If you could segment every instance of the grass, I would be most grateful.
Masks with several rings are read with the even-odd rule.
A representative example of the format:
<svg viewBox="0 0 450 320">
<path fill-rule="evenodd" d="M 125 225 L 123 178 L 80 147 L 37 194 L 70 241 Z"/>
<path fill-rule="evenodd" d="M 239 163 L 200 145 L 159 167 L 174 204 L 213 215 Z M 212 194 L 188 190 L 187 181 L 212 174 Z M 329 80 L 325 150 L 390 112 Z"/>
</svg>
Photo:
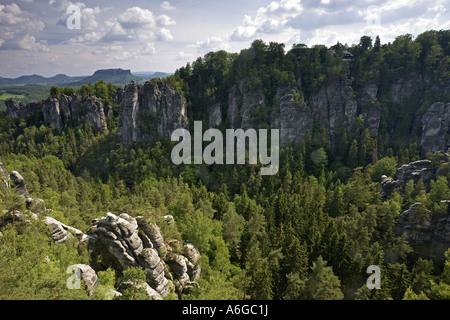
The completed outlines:
<svg viewBox="0 0 450 320">
<path fill-rule="evenodd" d="M 10 99 L 23 99 L 25 98 L 25 94 L 18 94 L 6 93 L 2 93 L 0 96 L 0 100 L 4 100 L 3 101 Z"/>
</svg>

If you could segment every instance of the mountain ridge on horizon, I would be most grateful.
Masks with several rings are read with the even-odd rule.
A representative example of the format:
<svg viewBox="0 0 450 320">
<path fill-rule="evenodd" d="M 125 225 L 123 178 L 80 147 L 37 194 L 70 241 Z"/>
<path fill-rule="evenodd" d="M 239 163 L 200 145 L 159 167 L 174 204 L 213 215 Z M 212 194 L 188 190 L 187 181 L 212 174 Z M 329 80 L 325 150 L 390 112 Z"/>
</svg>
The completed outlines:
<svg viewBox="0 0 450 320">
<path fill-rule="evenodd" d="M 94 83 L 101 79 L 106 82 L 110 82 L 114 84 L 123 84 L 132 80 L 139 81 L 137 82 L 146 80 L 146 77 L 150 78 L 155 77 L 164 77 L 170 75 L 170 73 L 155 71 L 141 72 L 137 72 L 134 75 L 129 69 L 115 68 L 111 68 L 107 69 L 100 69 L 95 71 L 92 75 L 70 76 L 63 74 L 57 74 L 51 77 L 45 77 L 38 74 L 24 75 L 14 78 L 0 77 L 0 86 L 11 86 L 34 85 L 52 85 L 59 86 L 63 85 L 70 86 L 80 86 L 86 83 Z"/>
</svg>

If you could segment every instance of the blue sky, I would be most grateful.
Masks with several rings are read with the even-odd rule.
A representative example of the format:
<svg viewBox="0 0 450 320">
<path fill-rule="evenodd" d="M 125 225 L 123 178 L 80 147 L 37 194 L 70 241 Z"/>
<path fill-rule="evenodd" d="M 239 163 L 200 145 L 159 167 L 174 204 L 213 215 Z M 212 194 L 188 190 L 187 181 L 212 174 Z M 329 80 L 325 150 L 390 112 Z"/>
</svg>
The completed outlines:
<svg viewBox="0 0 450 320">
<path fill-rule="evenodd" d="M 253 1 L 233 0 L 192 0 L 148 1 L 140 0 L 118 1 L 21 0 L 10 1 L 1 0 L 0 5 L 0 77 L 17 77 L 21 75 L 36 74 L 51 76 L 63 73 L 71 76 L 91 74 L 98 69 L 111 68 L 131 69 L 132 72 L 151 71 L 173 72 L 178 68 L 209 52 L 223 49 L 234 53 L 248 47 L 254 39 L 286 43 L 287 50 L 295 43 L 304 43 L 310 46 L 317 44 L 333 45 L 338 41 L 349 45 L 356 44 L 362 35 L 380 36 L 382 44 L 392 41 L 399 35 L 409 33 L 415 36 L 426 30 L 450 29 L 450 0 L 399 0 L 395 1 L 373 0 L 350 1 L 346 0 L 257 0 Z M 80 11 L 80 29 L 68 29 L 67 22 L 69 15 L 66 8 L 75 4 Z"/>
</svg>

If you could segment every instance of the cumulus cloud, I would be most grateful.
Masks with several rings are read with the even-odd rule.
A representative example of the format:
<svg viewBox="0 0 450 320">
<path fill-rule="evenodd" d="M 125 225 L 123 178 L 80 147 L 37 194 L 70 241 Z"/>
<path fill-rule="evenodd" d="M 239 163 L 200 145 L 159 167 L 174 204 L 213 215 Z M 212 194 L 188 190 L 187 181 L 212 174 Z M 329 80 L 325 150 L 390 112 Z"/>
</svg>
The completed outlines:
<svg viewBox="0 0 450 320">
<path fill-rule="evenodd" d="M 175 6 L 174 8 L 170 3 L 171 2 L 165 1 L 161 3 L 160 7 L 161 9 L 170 11 L 175 10 Z"/>
<path fill-rule="evenodd" d="M 153 41 L 168 41 L 174 39 L 169 28 L 176 24 L 175 20 L 166 15 L 155 16 L 153 12 L 149 10 L 134 6 L 126 10 L 115 18 L 108 19 L 98 28 L 95 31 L 89 32 L 71 39 L 70 43 L 80 43 L 109 42 L 140 42 L 138 43 Z"/>
<path fill-rule="evenodd" d="M 231 39 L 236 41 L 247 40 L 259 34 L 281 32 L 289 21 L 298 17 L 301 15 L 304 9 L 300 0 L 280 0 L 279 2 L 273 1 L 266 7 L 261 7 L 257 10 L 254 19 L 249 15 L 245 15 L 242 25 L 238 26 L 231 34 Z"/>
<path fill-rule="evenodd" d="M 35 51 L 47 51 L 48 49 L 45 41 L 38 41 L 35 36 L 45 28 L 45 24 L 40 20 L 33 16 L 30 12 L 22 10 L 15 2 L 9 5 L 0 5 L 0 33 L 2 36 L 1 49 L 21 49 Z"/>
<path fill-rule="evenodd" d="M 74 3 L 70 1 L 64 0 L 58 1 L 54 0 L 50 0 L 49 4 L 58 10 L 64 12 L 56 24 L 67 28 L 67 21 L 69 17 L 74 13 L 66 11 L 71 6 L 76 5 L 80 10 L 80 17 L 81 19 L 80 24 L 80 28 L 84 30 L 93 30 L 99 27 L 99 24 L 97 20 L 98 15 L 103 11 L 97 6 L 93 8 L 89 7 L 84 3 L 78 2 Z"/>
<path fill-rule="evenodd" d="M 180 51 L 176 57 L 175 60 L 182 61 L 186 61 L 193 60 L 194 58 L 194 54 L 190 53 L 186 53 L 185 51 Z"/>
<path fill-rule="evenodd" d="M 227 50 L 229 50 L 228 36 L 220 36 L 218 37 L 210 37 L 203 41 L 199 41 L 194 44 L 188 45 L 189 48 L 194 48 L 204 53 L 212 51 Z"/>
</svg>

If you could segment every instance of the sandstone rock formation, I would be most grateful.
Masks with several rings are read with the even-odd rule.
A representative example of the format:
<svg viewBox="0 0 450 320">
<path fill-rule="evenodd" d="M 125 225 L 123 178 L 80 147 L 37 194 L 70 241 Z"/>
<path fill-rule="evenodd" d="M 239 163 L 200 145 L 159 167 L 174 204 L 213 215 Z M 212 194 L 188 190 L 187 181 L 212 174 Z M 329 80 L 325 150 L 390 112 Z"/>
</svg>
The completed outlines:
<svg viewBox="0 0 450 320">
<path fill-rule="evenodd" d="M 160 300 L 166 298 L 171 292 L 180 295 L 199 285 L 194 281 L 199 278 L 201 273 L 200 261 L 201 253 L 191 244 L 184 244 L 177 240 L 165 240 L 158 225 L 147 218 L 141 216 L 134 218 L 125 213 L 117 216 L 109 212 L 105 217 L 94 220 L 91 228 L 85 233 L 80 230 L 65 224 L 48 215 L 52 211 L 45 208 L 42 199 L 33 199 L 29 197 L 25 181 L 19 173 L 14 171 L 9 174 L 0 162 L 0 180 L 8 182 L 10 177 L 13 185 L 17 186 L 17 192 L 21 195 L 29 210 L 39 210 L 23 213 L 16 210 L 2 213 L 0 221 L 0 228 L 12 223 L 30 224 L 34 220 L 40 220 L 50 228 L 50 236 L 55 243 L 64 244 L 70 239 L 76 239 L 77 245 L 86 244 L 88 249 L 92 251 L 92 261 L 99 261 L 98 256 L 102 262 L 94 262 L 94 266 L 80 265 L 72 266 L 79 269 L 81 277 L 87 285 L 90 296 L 99 282 L 94 270 L 102 270 L 112 267 L 118 274 L 131 267 L 142 267 L 146 272 L 146 283 L 138 285 L 144 289 L 150 300 Z M 124 282 L 117 290 L 122 291 L 137 284 Z M 160 217 L 165 223 L 170 224 L 174 223 L 172 216 Z M 115 297 L 121 293 L 115 291 L 110 294 Z"/>
<path fill-rule="evenodd" d="M 415 203 L 407 210 L 401 214 L 395 226 L 394 232 L 396 236 L 400 236 L 405 235 L 408 242 L 414 245 L 420 245 L 429 244 L 434 248 L 442 247 L 447 248 L 450 246 L 450 216 L 435 218 L 430 211 L 423 208 L 421 209 L 421 203 Z M 418 210 L 422 210 L 423 212 L 418 213 Z"/>
<path fill-rule="evenodd" d="M 384 201 L 391 196 L 395 190 L 399 190 L 402 195 L 404 188 L 408 182 L 412 180 L 416 183 L 420 180 L 422 180 L 427 191 L 429 191 L 430 187 L 431 180 L 436 180 L 438 173 L 438 169 L 432 167 L 430 160 L 422 160 L 406 164 L 397 169 L 396 176 L 396 180 L 393 179 L 386 176 L 385 175 L 381 177 L 381 194 Z"/>
<path fill-rule="evenodd" d="M 88 233 L 89 239 L 89 247 L 93 252 L 93 256 L 100 255 L 105 266 L 121 271 L 131 267 L 142 267 L 146 272 L 148 285 L 153 289 L 149 291 L 149 296 L 153 299 L 165 298 L 171 291 L 171 281 L 175 284 L 176 293 L 180 295 L 195 285 L 192 281 L 198 278 L 200 273 L 198 264 L 199 254 L 193 246 L 186 245 L 186 256 L 175 252 L 171 247 L 166 244 L 157 225 L 142 217 L 133 218 L 127 214 L 115 215 L 109 212 L 106 217 L 96 220 Z M 158 294 L 157 296 L 152 290 Z"/>
<path fill-rule="evenodd" d="M 351 86 L 351 81 L 344 77 L 340 77 L 340 78 L 331 83 L 327 83 L 316 93 L 312 94 L 309 103 L 314 115 L 314 121 L 320 125 L 325 127 L 327 131 L 329 140 L 330 147 L 333 152 L 337 151 L 339 136 L 341 133 L 341 129 L 351 129 L 353 123 L 357 116 L 357 103 L 352 96 L 354 92 Z"/>
<path fill-rule="evenodd" d="M 145 293 L 149 300 L 163 300 L 163 299 L 159 293 L 155 290 L 147 283 L 146 282 L 138 284 L 130 280 L 123 282 L 118 287 L 119 292 L 123 292 L 128 289 L 131 288 L 139 289 L 143 289 Z"/>
<path fill-rule="evenodd" d="M 10 178 L 13 183 L 13 184 L 17 189 L 18 194 L 23 197 L 26 198 L 30 197 L 26 187 L 24 178 L 16 171 L 12 171 L 10 174 Z"/>
<path fill-rule="evenodd" d="M 437 102 L 432 104 L 422 118 L 422 129 L 421 144 L 423 153 L 441 151 L 447 151 L 450 146 L 449 134 L 450 132 L 450 103 Z"/>
<path fill-rule="evenodd" d="M 377 99 L 378 93 L 378 85 L 372 81 L 368 81 L 363 88 L 362 94 L 357 101 L 359 111 L 365 120 L 368 128 L 374 136 L 378 136 L 381 117 L 381 105 Z"/>
<path fill-rule="evenodd" d="M 41 112 L 45 123 L 59 129 L 63 129 L 68 123 L 79 125 L 83 119 L 92 126 L 94 132 L 103 132 L 107 129 L 105 111 L 109 112 L 112 109 L 102 99 L 95 97 L 86 97 L 84 98 L 79 95 L 72 95 L 71 97 L 61 94 L 59 98 L 50 98 L 40 103 L 36 103 L 24 104 L 13 99 L 5 101 L 7 115 L 14 118 L 18 117 L 23 118 Z"/>
<path fill-rule="evenodd" d="M 74 236 L 82 243 L 88 242 L 88 236 L 81 231 L 77 229 L 70 226 L 64 224 L 51 217 L 45 217 L 43 220 L 44 223 L 52 228 L 51 233 L 51 239 L 57 243 L 65 243 L 66 241 Z"/>
<path fill-rule="evenodd" d="M 94 292 L 95 288 L 97 288 L 100 284 L 100 282 L 95 271 L 90 266 L 83 264 L 75 264 L 77 265 L 73 265 L 68 268 L 69 270 L 73 270 L 77 272 L 77 276 L 79 276 L 81 281 L 82 279 L 84 283 L 85 283 L 88 290 L 90 296 L 92 296 Z"/>
<path fill-rule="evenodd" d="M 25 104 L 23 102 L 15 100 L 16 99 L 5 100 L 6 110 L 6 114 L 11 117 L 16 118 L 24 118 L 24 119 L 30 114 L 32 114 L 39 110 L 39 104 L 35 103 Z"/>
<path fill-rule="evenodd" d="M 271 129 L 280 129 L 280 145 L 283 146 L 289 143 L 297 144 L 302 142 L 305 138 L 307 133 L 312 132 L 313 118 L 313 113 L 304 100 L 301 92 L 296 88 L 292 88 L 288 86 L 277 88 L 276 99 L 276 103 L 271 114 Z"/>
<path fill-rule="evenodd" d="M 9 175 L 4 165 L 0 161 L 0 181 L 2 184 L 3 185 L 8 188 L 10 187 L 9 179 Z"/>
<path fill-rule="evenodd" d="M 311 95 L 308 101 L 305 100 L 300 89 L 295 86 L 284 85 L 276 88 L 275 105 L 271 105 L 267 98 L 261 90 L 250 91 L 244 80 L 229 89 L 227 117 L 230 128 L 235 129 L 240 128 L 244 129 L 254 128 L 254 117 L 265 108 L 270 107 L 269 121 L 271 129 L 280 129 L 280 144 L 285 145 L 289 143 L 297 144 L 303 142 L 308 132 L 312 133 L 313 122 L 325 127 L 329 137 L 330 146 L 336 150 L 337 142 L 341 129 L 350 129 L 357 115 L 357 103 L 353 97 L 354 93 L 349 80 L 343 77 L 326 84 L 317 92 Z M 374 132 L 378 130 L 379 119 L 377 111 L 370 109 L 370 119 Z M 211 104 L 208 109 L 217 115 L 210 115 L 210 126 L 214 125 L 214 120 L 218 117 L 218 105 Z M 368 89 L 368 94 L 376 95 L 376 90 Z"/>
<path fill-rule="evenodd" d="M 139 85 L 133 82 L 125 86 L 122 97 L 119 119 L 118 135 L 121 141 L 127 145 L 137 141 L 143 141 L 162 136 L 170 138 L 174 130 L 181 128 L 187 128 L 188 121 L 186 103 L 183 94 L 162 83 L 148 82 L 143 85 Z"/>
<path fill-rule="evenodd" d="M 399 218 L 395 226 L 395 235 L 400 236 L 404 234 L 406 235 L 406 240 L 411 243 L 417 245 L 424 244 L 431 241 L 432 239 L 431 211 L 425 210 L 423 217 L 416 217 L 415 214 L 418 209 L 421 205 L 421 203 L 415 203 L 407 210 L 402 213 Z"/>
</svg>

